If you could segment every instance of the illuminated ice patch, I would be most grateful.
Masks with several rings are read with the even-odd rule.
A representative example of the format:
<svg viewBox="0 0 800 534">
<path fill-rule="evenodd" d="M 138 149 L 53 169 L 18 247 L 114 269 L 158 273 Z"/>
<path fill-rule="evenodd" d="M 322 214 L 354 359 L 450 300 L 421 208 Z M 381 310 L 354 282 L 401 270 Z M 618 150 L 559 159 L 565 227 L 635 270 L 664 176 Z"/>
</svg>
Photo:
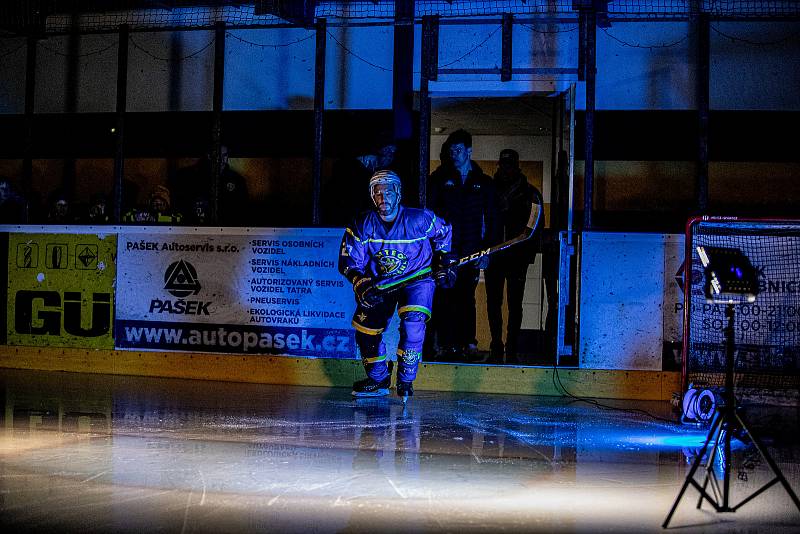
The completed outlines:
<svg viewBox="0 0 800 534">
<path fill-rule="evenodd" d="M 704 443 L 707 437 L 707 433 L 703 432 L 691 432 L 693 433 L 673 434 L 653 434 L 628 436 L 626 441 L 643 446 L 653 447 L 700 448 Z M 739 440 L 734 438 L 731 441 L 731 449 L 736 450 L 746 445 Z M 713 445 L 713 441 L 710 445 Z"/>
</svg>

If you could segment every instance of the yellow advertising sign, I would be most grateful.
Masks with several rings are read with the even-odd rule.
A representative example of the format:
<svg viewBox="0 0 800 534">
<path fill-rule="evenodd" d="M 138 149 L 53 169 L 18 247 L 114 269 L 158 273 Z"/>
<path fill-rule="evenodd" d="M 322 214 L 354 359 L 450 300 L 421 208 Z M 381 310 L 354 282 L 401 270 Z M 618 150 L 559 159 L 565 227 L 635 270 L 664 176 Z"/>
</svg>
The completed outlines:
<svg viewBox="0 0 800 534">
<path fill-rule="evenodd" d="M 117 235 L 77 234 L 10 233 L 8 243 L 8 276 L 7 343 L 12 345 L 101 348 L 113 349 L 113 334 L 114 284 L 116 272 Z"/>
</svg>

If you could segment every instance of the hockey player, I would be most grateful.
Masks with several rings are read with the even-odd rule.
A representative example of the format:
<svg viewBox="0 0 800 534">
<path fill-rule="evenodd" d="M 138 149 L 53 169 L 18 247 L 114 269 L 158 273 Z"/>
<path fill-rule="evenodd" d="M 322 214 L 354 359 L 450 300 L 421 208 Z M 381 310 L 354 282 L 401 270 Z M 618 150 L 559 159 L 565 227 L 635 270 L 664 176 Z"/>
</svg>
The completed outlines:
<svg viewBox="0 0 800 534">
<path fill-rule="evenodd" d="M 374 174 L 369 182 L 369 190 L 375 209 L 360 216 L 345 229 L 339 259 L 339 270 L 353 285 L 357 306 L 352 322 L 367 376 L 354 384 L 352 394 L 357 397 L 388 396 L 391 376 L 382 335 L 396 309 L 400 318 L 400 338 L 397 350 L 398 364 L 396 387 L 397 394 L 405 399 L 413 394 L 412 383 L 416 376 L 425 336 L 425 323 L 431 317 L 432 299 L 435 285 L 447 286 L 455 281 L 454 265 L 457 261 L 449 254 L 451 243 L 451 226 L 428 210 L 401 206 L 401 182 L 399 176 L 391 170 L 383 170 Z M 437 280 L 424 278 L 382 297 L 376 288 L 377 282 L 403 279 L 433 265 Z"/>
</svg>

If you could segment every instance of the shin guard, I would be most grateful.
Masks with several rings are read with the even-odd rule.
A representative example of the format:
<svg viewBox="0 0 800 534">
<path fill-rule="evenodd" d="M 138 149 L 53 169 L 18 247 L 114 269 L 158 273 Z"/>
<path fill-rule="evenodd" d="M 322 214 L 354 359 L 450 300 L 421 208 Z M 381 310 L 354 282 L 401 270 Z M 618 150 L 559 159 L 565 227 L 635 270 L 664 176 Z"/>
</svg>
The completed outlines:
<svg viewBox="0 0 800 534">
<path fill-rule="evenodd" d="M 387 365 L 387 357 L 385 344 L 383 343 L 381 334 L 369 334 L 359 331 L 355 331 L 356 342 L 360 350 L 362 360 L 366 373 L 369 377 L 377 382 L 381 382 L 389 376 L 389 371 Z"/>
<path fill-rule="evenodd" d="M 418 311 L 412 311 L 401 314 L 400 333 L 400 339 L 397 353 L 398 355 L 398 381 L 411 382 L 416 378 L 418 365 L 421 360 L 425 334 L 427 315 Z"/>
</svg>

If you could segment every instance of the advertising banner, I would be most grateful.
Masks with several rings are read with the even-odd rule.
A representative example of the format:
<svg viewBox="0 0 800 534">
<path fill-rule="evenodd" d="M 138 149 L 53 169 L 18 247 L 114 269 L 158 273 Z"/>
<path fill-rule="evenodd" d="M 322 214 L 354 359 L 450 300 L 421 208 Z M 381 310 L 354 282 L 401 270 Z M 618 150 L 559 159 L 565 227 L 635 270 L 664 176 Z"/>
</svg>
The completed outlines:
<svg viewBox="0 0 800 534">
<path fill-rule="evenodd" d="M 102 348 L 114 348 L 111 326 L 114 296 L 116 234 L 10 233 L 8 237 L 8 250 L 7 341 L 9 345 Z"/>
<path fill-rule="evenodd" d="M 204 234 L 189 229 L 177 232 L 174 228 L 168 233 L 153 231 L 120 234 L 115 332 L 117 348 L 237 353 L 268 353 L 321 357 L 356 358 L 354 335 L 350 324 L 355 305 L 350 286 L 337 270 L 338 254 L 342 231 L 338 229 L 258 229 L 257 233 L 242 229 L 230 229 Z"/>
</svg>

